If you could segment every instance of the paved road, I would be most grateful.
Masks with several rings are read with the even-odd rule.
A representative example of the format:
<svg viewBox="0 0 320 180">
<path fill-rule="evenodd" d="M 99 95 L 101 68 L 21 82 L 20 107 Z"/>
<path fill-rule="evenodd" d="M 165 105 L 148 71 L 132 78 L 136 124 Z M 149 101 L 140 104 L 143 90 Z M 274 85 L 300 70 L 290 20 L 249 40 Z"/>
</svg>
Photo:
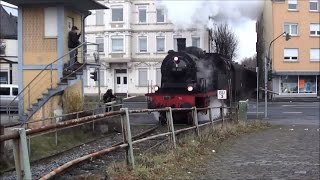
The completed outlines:
<svg viewBox="0 0 320 180">
<path fill-rule="evenodd" d="M 315 125 L 319 125 L 319 121 L 320 115 L 319 116 L 320 103 L 318 102 L 269 102 L 267 108 L 268 106 L 268 120 L 273 123 L 276 124 L 297 124 L 295 125 L 302 124 Z M 256 107 L 257 107 L 255 102 L 249 101 L 248 116 L 249 119 L 256 119 Z M 262 101 L 261 103 L 259 103 L 258 111 L 259 119 L 264 118 L 264 104 Z"/>
<path fill-rule="evenodd" d="M 200 171 L 194 179 L 273 179 L 320 180 L 319 149 L 319 102 L 275 102 L 269 104 L 269 122 L 278 125 L 274 128 L 257 133 L 248 134 L 226 142 L 217 150 L 217 154 L 211 157 L 205 165 L 199 167 Z M 255 106 L 250 102 L 248 117 L 255 118 L 255 114 L 250 111 L 255 112 Z M 261 104 L 258 109 L 263 109 Z"/>
<path fill-rule="evenodd" d="M 194 179 L 209 179 L 207 180 L 222 179 L 230 180 L 239 179 L 243 180 L 250 179 L 260 179 L 267 180 L 271 179 L 276 180 L 282 179 L 309 180 L 318 180 L 320 175 L 319 172 L 319 128 L 314 126 L 299 125 L 294 127 L 285 126 L 272 129 L 258 133 L 249 134 L 223 144 L 223 146 L 217 150 L 217 154 L 211 157 L 205 165 L 198 168 L 200 171 Z"/>
</svg>

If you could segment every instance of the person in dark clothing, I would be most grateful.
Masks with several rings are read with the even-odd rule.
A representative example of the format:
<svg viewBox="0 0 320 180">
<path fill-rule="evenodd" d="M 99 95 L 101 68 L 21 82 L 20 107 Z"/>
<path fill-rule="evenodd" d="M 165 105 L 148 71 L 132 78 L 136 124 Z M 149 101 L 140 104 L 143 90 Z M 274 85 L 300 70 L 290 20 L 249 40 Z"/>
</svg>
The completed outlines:
<svg viewBox="0 0 320 180">
<path fill-rule="evenodd" d="M 68 46 L 70 53 L 69 52 L 70 59 L 69 64 L 68 66 L 70 70 L 74 70 L 74 68 L 73 67 L 76 62 L 78 62 L 77 60 L 77 56 L 78 52 L 77 49 L 73 49 L 80 45 L 80 43 L 79 39 L 81 35 L 81 33 L 78 34 L 77 31 L 79 30 L 76 26 L 72 26 L 71 31 L 69 31 L 68 36 Z M 70 50 L 74 50 L 72 51 Z"/>
<path fill-rule="evenodd" d="M 104 95 L 103 94 L 103 99 L 104 103 L 106 103 L 110 102 L 116 98 L 116 97 L 114 94 L 113 96 L 112 89 L 108 89 Z M 110 105 L 107 105 L 106 110 L 107 113 L 109 110 Z"/>
</svg>

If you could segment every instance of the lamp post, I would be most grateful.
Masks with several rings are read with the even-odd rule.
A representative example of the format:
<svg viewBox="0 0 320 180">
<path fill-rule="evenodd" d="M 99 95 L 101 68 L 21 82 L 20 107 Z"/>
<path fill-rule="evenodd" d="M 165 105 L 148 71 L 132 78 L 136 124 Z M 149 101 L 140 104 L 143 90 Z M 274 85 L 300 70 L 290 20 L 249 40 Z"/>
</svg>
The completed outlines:
<svg viewBox="0 0 320 180">
<path fill-rule="evenodd" d="M 272 43 L 279 38 L 285 34 L 286 34 L 286 40 L 287 42 L 290 38 L 290 37 L 289 33 L 284 32 L 270 42 L 267 56 L 265 56 L 264 67 L 264 72 L 265 70 L 264 74 L 265 78 L 264 76 L 265 84 L 264 90 L 265 100 L 265 106 L 264 119 L 267 119 L 268 118 L 267 113 L 267 89 L 268 79 L 267 77 L 268 73 L 268 69 L 271 67 L 267 67 L 267 61 L 270 61 L 270 51 Z"/>
</svg>

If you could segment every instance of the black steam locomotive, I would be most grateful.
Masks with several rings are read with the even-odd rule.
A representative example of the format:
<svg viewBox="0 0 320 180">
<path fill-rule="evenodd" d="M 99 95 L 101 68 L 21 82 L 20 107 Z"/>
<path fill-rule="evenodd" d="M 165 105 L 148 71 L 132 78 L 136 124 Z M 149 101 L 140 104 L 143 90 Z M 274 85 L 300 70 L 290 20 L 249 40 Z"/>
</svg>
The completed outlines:
<svg viewBox="0 0 320 180">
<path fill-rule="evenodd" d="M 248 70 L 216 53 L 205 53 L 202 49 L 195 47 L 186 47 L 184 38 L 180 38 L 178 41 L 178 52 L 170 50 L 164 59 L 161 66 L 161 73 L 162 75 L 160 87 L 156 86 L 154 88 L 155 92 L 153 93 L 145 94 L 148 98 L 148 108 L 154 109 L 168 107 L 176 108 L 205 107 L 209 106 L 210 102 L 210 98 L 217 95 L 217 90 L 227 90 L 228 101 L 235 101 L 242 98 L 256 87 L 256 73 Z M 186 115 L 186 113 L 174 113 L 174 120 L 189 119 Z"/>
</svg>

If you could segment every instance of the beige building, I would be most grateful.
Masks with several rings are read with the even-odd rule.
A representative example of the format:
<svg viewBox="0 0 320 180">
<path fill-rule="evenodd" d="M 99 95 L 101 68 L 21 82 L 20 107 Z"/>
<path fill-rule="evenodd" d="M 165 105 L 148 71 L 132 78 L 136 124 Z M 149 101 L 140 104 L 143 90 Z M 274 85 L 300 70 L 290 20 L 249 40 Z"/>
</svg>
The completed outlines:
<svg viewBox="0 0 320 180">
<path fill-rule="evenodd" d="M 182 37 L 186 38 L 187 46 L 196 46 L 208 51 L 208 30 L 203 26 L 198 28 L 181 31 L 176 29 L 169 19 L 165 8 L 157 6 L 155 0 L 105 0 L 100 2 L 111 9 L 105 10 L 98 10 L 92 11 L 92 14 L 86 18 L 86 41 L 100 44 L 99 48 L 101 64 L 101 81 L 102 93 L 106 92 L 107 88 L 118 94 L 127 94 L 131 95 L 138 94 L 144 94 L 151 90 L 152 85 L 160 84 L 160 68 L 162 60 L 166 56 L 168 51 L 173 49 L 177 50 L 176 43 L 176 38 Z M 85 86 L 84 90 L 86 94 L 95 94 L 98 92 L 97 83 L 90 78 L 90 72 L 94 71 L 93 67 L 87 71 L 84 81 Z M 88 49 L 88 60 L 93 59 L 92 50 Z"/>
<path fill-rule="evenodd" d="M 273 95 L 274 98 L 285 97 L 315 97 L 319 95 L 320 55 L 320 21 L 319 0 L 267 0 L 265 3 L 263 14 L 257 26 L 258 36 L 258 44 L 260 45 L 257 50 L 260 61 L 260 68 L 263 64 L 262 61 L 268 54 L 269 46 L 271 42 L 284 32 L 289 33 L 291 37 L 290 41 L 286 41 L 285 35 L 281 36 L 271 44 L 269 67 L 272 72 L 272 82 L 270 85 L 273 91 L 280 95 Z"/>
</svg>

